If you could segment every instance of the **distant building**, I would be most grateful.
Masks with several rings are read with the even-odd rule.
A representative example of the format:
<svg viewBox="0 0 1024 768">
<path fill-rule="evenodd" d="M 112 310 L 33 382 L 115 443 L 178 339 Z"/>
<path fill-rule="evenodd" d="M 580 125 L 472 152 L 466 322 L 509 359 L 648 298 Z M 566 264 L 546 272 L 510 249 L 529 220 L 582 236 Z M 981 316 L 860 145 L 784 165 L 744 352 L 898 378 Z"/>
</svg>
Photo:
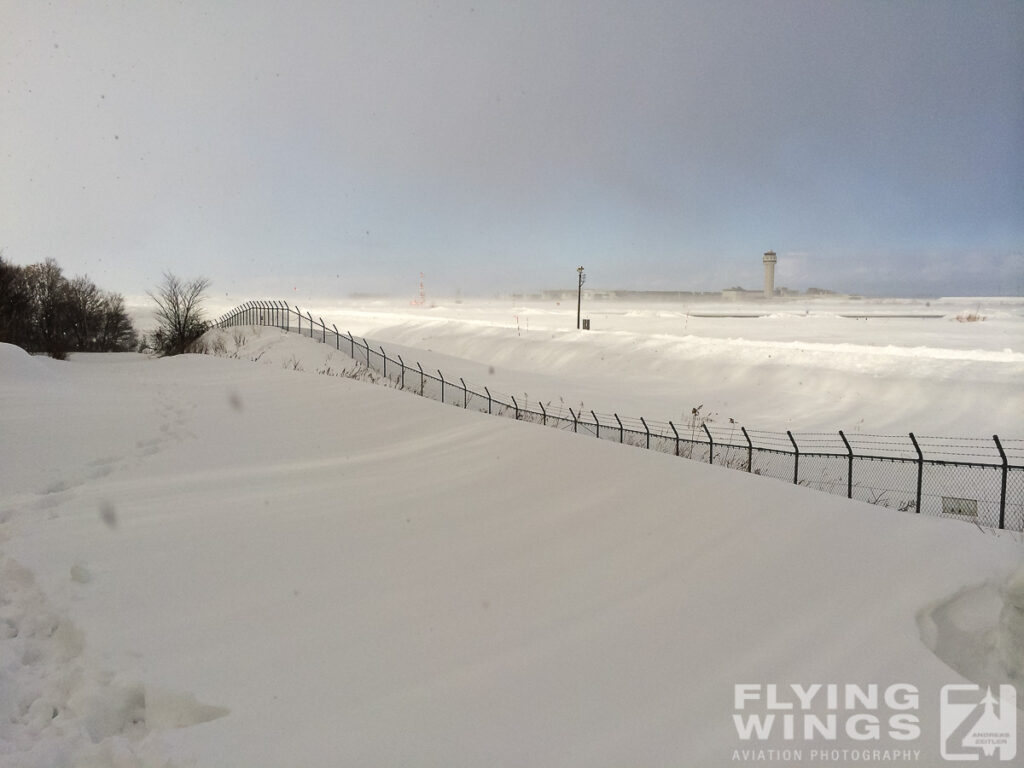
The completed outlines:
<svg viewBox="0 0 1024 768">
<path fill-rule="evenodd" d="M 770 250 L 763 253 L 764 279 L 763 289 L 754 290 L 736 286 L 713 292 L 659 290 L 602 290 L 584 289 L 582 295 L 584 300 L 612 300 L 645 301 L 668 303 L 679 302 L 684 303 L 706 300 L 749 301 L 806 298 L 825 296 L 838 297 L 842 295 L 827 289 L 812 287 L 804 293 L 781 286 L 775 287 L 775 270 L 777 262 L 777 254 Z M 577 289 L 543 290 L 533 297 L 544 300 L 567 301 L 575 301 L 577 297 Z"/>
<path fill-rule="evenodd" d="M 744 300 L 758 299 L 763 298 L 763 292 L 758 290 L 750 290 L 739 287 L 732 287 L 721 291 L 721 298 L 727 300 L 739 301 Z"/>
<path fill-rule="evenodd" d="M 583 300 L 618 300 L 664 302 L 688 301 L 700 299 L 714 299 L 719 297 L 719 292 L 703 292 L 652 290 L 648 291 L 619 289 L 607 290 L 585 289 L 583 291 Z M 560 301 L 569 300 L 575 301 L 577 294 L 576 290 L 555 289 L 542 291 L 535 297 L 545 301 L 552 300 Z"/>
</svg>

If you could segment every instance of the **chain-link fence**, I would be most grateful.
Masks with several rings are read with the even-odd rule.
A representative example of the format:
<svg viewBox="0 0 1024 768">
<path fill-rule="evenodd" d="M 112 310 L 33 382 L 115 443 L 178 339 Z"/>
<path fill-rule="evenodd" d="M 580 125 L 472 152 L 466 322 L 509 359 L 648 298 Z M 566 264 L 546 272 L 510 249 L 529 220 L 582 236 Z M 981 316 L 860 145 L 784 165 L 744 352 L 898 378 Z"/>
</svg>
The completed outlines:
<svg viewBox="0 0 1024 768">
<path fill-rule="evenodd" d="M 975 439 L 909 435 L 905 436 L 833 433 L 802 433 L 749 430 L 730 419 L 728 424 L 710 422 L 695 409 L 684 424 L 587 411 L 561 403 L 557 406 L 469 385 L 462 378 L 424 369 L 419 363 L 388 355 L 382 347 L 343 332 L 283 301 L 250 301 L 221 316 L 214 326 L 262 325 L 305 335 L 339 350 L 405 390 L 466 409 L 495 414 L 773 478 L 828 493 L 896 509 L 952 518 L 989 527 L 1024 531 L 1024 439 Z"/>
</svg>

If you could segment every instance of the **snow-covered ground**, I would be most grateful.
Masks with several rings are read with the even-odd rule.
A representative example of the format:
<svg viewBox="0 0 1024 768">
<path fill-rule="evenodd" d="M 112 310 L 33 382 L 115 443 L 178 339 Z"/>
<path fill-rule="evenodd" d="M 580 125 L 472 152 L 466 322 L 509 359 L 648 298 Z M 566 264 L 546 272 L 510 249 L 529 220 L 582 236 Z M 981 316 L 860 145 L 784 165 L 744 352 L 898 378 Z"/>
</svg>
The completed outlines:
<svg viewBox="0 0 1024 768">
<path fill-rule="evenodd" d="M 403 392 L 317 371 L 344 369 L 345 357 L 308 339 L 264 329 L 223 336 L 230 358 L 207 356 L 80 355 L 62 364 L 0 344 L 0 764 L 5 766 L 674 765 L 941 765 L 943 685 L 976 683 L 1017 692 L 1017 709 L 1001 708 L 1002 725 L 1024 734 L 1024 538 L 863 504 L 732 471 L 446 406 Z M 859 321 L 885 329 L 879 339 L 825 313 L 750 319 L 733 335 L 729 318 L 697 318 L 653 308 L 587 313 L 596 326 L 588 335 L 564 330 L 576 311 L 515 306 L 324 307 L 324 318 L 462 376 L 533 397 L 607 399 L 609 409 L 672 416 L 696 397 L 727 416 L 733 402 L 759 426 L 833 429 L 858 418 L 872 429 L 914 429 L 1019 436 L 1021 303 L 982 304 L 985 321 L 964 324 L 950 318 L 976 304 L 939 306 L 944 318 Z M 823 688 L 803 712 L 791 686 L 839 685 L 835 708 Z M 837 736 L 802 738 L 803 715 L 837 722 Z M 846 687 L 875 685 L 881 703 L 842 705 Z M 742 738 L 749 715 L 780 720 L 765 737 Z M 831 407 L 827 389 L 848 377 L 861 388 Z M 780 731 L 789 712 L 799 715 L 793 740 Z M 753 393 L 779 388 L 765 404 L 747 402 Z M 886 398 L 900 413 L 887 413 L 872 398 Z M 758 697 L 737 702 L 737 684 Z M 768 709 L 775 695 L 794 710 Z M 910 367 L 892 382 L 900 358 Z"/>
<path fill-rule="evenodd" d="M 767 303 L 703 302 L 657 305 L 594 300 L 583 306 L 593 330 L 576 332 L 576 301 L 440 301 L 422 306 L 392 301 L 324 302 L 299 308 L 407 359 L 519 398 L 638 417 L 685 422 L 694 406 L 716 419 L 767 430 L 886 433 L 975 437 L 1024 436 L 1024 299 L 972 298 L 923 301 L 810 299 Z"/>
</svg>

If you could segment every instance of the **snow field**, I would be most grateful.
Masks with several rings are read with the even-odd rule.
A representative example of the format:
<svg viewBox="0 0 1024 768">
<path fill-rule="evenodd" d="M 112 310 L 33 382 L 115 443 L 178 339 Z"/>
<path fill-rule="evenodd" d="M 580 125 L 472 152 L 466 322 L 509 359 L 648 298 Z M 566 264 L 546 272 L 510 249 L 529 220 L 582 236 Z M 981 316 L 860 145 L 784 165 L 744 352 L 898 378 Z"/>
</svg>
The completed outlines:
<svg viewBox="0 0 1024 768">
<path fill-rule="evenodd" d="M 82 356 L 61 364 L 0 347 L 0 539 L 4 613 L 16 635 L 2 639 L 4 690 L 15 692 L 0 743 L 12 765 L 345 765 L 386 764 L 504 765 L 734 764 L 733 685 L 740 682 L 909 682 L 932 704 L 941 685 L 996 674 L 1011 681 L 1020 640 L 1016 611 L 1022 541 L 984 533 L 963 524 L 880 509 L 724 470 L 451 408 L 394 390 L 316 373 L 331 350 L 296 336 L 260 335 L 240 346 L 259 362 L 201 356 L 152 361 L 138 356 Z M 938 764 L 938 723 L 930 709 L 922 708 L 921 765 Z M 965 618 L 942 619 L 970 588 L 996 597 Z M 33 681 L 59 680 L 70 674 L 80 682 L 74 695 L 50 694 Z M 42 626 L 47 646 L 25 658 L 27 626 Z M 959 670 L 958 660 L 984 656 L 984 669 Z"/>
<path fill-rule="evenodd" d="M 696 405 L 719 421 L 735 420 L 750 428 L 773 430 L 934 435 L 988 438 L 993 434 L 1014 438 L 1024 432 L 1024 301 L 1017 299 L 945 299 L 928 302 L 827 300 L 771 304 L 697 303 L 686 306 L 593 301 L 586 310 L 595 330 L 582 333 L 575 331 L 575 308 L 552 302 L 481 302 L 415 307 L 387 301 L 319 305 L 313 313 L 402 357 L 517 397 L 611 413 L 682 423 Z M 983 322 L 957 322 L 957 318 L 979 313 Z M 841 316 L 860 313 L 868 320 Z M 761 317 L 728 317 L 762 313 Z"/>
</svg>

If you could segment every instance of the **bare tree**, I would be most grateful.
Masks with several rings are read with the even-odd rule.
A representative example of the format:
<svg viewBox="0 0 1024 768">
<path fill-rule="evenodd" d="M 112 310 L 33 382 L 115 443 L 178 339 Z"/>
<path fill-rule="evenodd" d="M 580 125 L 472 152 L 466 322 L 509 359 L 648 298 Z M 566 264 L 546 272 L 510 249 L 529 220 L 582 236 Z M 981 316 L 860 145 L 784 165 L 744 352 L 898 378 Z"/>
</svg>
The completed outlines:
<svg viewBox="0 0 1024 768">
<path fill-rule="evenodd" d="M 159 324 L 153 339 L 156 350 L 164 355 L 174 355 L 184 353 L 189 345 L 206 331 L 207 324 L 202 315 L 201 305 L 211 281 L 205 278 L 197 278 L 186 282 L 170 273 L 164 273 L 163 281 L 156 290 L 147 293 L 156 303 L 158 308 L 155 314 Z"/>
<path fill-rule="evenodd" d="M 31 323 L 30 314 L 32 302 L 31 292 L 25 269 L 4 260 L 0 250 L 0 342 L 7 342 L 28 348 L 25 340 L 30 336 Z"/>
<path fill-rule="evenodd" d="M 97 348 L 102 351 L 132 351 L 138 346 L 138 336 L 125 309 L 123 297 L 115 293 L 103 293 L 102 298 L 102 305 L 99 317 L 99 327 L 96 339 Z"/>
<path fill-rule="evenodd" d="M 63 275 L 61 268 L 54 259 L 46 259 L 43 263 L 29 265 L 25 270 L 30 288 L 30 316 L 35 337 L 35 346 L 58 359 L 64 359 L 68 351 L 73 345 L 69 330 L 70 322 L 68 281 Z"/>
</svg>

